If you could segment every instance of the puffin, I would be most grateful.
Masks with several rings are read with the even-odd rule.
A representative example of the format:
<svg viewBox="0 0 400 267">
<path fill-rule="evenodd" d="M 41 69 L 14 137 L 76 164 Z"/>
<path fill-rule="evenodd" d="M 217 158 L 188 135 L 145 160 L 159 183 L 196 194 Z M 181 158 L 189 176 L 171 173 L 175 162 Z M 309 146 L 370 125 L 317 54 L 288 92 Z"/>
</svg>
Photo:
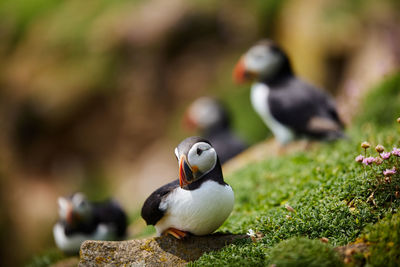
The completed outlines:
<svg viewBox="0 0 400 267">
<path fill-rule="evenodd" d="M 235 134 L 231 128 L 231 123 L 229 113 L 223 104 L 218 100 L 212 97 L 208 97 L 204 96 L 197 99 L 193 102 L 191 104 L 187 109 L 184 116 L 183 125 L 188 129 L 198 130 L 203 137 L 210 141 L 217 153 L 221 164 L 223 164 L 247 148 L 246 143 L 239 137 Z"/>
<path fill-rule="evenodd" d="M 144 203 L 141 211 L 141 215 L 148 225 L 154 225 L 158 236 L 169 234 L 178 239 L 181 239 L 191 234 L 199 236 L 210 234 L 217 230 L 229 216 L 234 206 L 234 193 L 231 187 L 224 180 L 220 162 L 216 151 L 208 140 L 195 136 L 186 138 L 175 149 L 175 154 L 179 163 L 179 178 L 157 189 L 148 197 Z"/>
<path fill-rule="evenodd" d="M 125 237 L 127 225 L 127 217 L 125 213 L 118 203 L 114 200 L 108 200 L 96 203 L 88 201 L 87 197 L 83 193 L 77 192 L 68 197 L 58 197 L 59 215 L 59 221 L 53 226 L 53 234 L 57 247 L 65 253 L 70 254 L 74 254 L 78 253 L 81 245 L 85 240 L 121 240 Z"/>
<path fill-rule="evenodd" d="M 270 129 L 278 141 L 283 145 L 288 143 L 299 137 L 324 141 L 332 141 L 346 137 L 343 131 L 344 126 L 338 115 L 334 100 L 326 93 L 297 77 L 292 69 L 290 61 L 286 53 L 274 42 L 270 40 L 261 40 L 253 46 L 240 58 L 233 71 L 233 77 L 236 83 L 243 83 L 249 81 L 253 81 L 251 88 L 251 102 L 254 109 Z"/>
</svg>

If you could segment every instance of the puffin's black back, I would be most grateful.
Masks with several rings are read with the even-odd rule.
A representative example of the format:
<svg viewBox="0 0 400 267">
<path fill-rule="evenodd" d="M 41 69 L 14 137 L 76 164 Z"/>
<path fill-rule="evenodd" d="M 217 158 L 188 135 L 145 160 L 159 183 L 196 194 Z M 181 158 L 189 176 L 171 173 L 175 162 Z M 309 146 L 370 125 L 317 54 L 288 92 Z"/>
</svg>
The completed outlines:
<svg viewBox="0 0 400 267">
<path fill-rule="evenodd" d="M 292 78 L 281 80 L 282 81 L 268 86 L 271 88 L 268 101 L 272 115 L 280 122 L 289 126 L 299 135 L 307 135 L 311 137 L 320 138 L 329 137 L 329 135 L 337 135 L 337 138 L 345 136 L 341 131 L 343 125 L 338 116 L 334 102 L 327 94 L 321 91 L 293 76 Z M 338 125 L 338 131 L 314 131 L 308 127 L 308 122 L 314 117 L 327 118 Z"/>
<path fill-rule="evenodd" d="M 82 234 L 89 235 L 94 233 L 99 223 L 97 219 L 93 218 L 95 219 L 89 220 L 91 221 L 80 222 L 76 224 L 68 224 L 64 221 L 59 221 L 64 227 L 64 231 L 66 236 L 71 236 L 75 234 Z"/>
<path fill-rule="evenodd" d="M 93 203 L 94 210 L 94 214 L 97 219 L 99 223 L 107 223 L 115 225 L 117 230 L 117 237 L 121 237 L 125 236 L 127 225 L 127 217 L 125 213 L 117 202 L 113 200 L 109 200 L 109 201 L 101 203 Z"/>
</svg>

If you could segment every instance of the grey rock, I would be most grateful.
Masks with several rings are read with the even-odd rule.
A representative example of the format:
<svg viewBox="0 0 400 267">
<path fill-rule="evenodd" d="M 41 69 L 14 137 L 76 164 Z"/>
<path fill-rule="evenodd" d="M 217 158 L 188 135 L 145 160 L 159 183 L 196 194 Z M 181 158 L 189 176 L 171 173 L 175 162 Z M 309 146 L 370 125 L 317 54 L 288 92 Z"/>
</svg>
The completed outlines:
<svg viewBox="0 0 400 267">
<path fill-rule="evenodd" d="M 247 238 L 247 235 L 217 234 L 205 236 L 189 236 L 182 240 L 178 240 L 170 236 L 164 236 L 139 240 L 119 241 L 86 241 L 82 244 L 80 252 L 80 259 L 79 266 L 183 266 L 187 263 L 195 260 L 205 253 L 221 249 L 225 246 L 233 243 L 237 240 Z"/>
</svg>

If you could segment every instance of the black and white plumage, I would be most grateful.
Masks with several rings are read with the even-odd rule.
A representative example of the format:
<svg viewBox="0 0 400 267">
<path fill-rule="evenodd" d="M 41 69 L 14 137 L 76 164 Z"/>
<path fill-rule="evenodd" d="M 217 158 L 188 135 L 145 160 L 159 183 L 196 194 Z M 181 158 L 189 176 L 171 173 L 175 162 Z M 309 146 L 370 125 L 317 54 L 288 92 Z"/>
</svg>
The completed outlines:
<svg viewBox="0 0 400 267">
<path fill-rule="evenodd" d="M 209 97 L 200 97 L 193 102 L 188 108 L 185 114 L 184 123 L 187 128 L 193 128 L 199 131 L 201 135 L 211 142 L 212 145 L 217 152 L 221 163 L 221 165 L 247 148 L 247 146 L 244 141 L 235 134 L 231 128 L 230 117 L 227 110 L 221 102 L 216 99 Z"/>
<path fill-rule="evenodd" d="M 170 234 L 179 239 L 183 237 L 188 233 L 196 235 L 206 235 L 211 233 L 218 229 L 227 218 L 233 209 L 234 201 L 234 194 L 232 188 L 224 182 L 221 166 L 216 151 L 206 139 L 199 137 L 189 137 L 180 143 L 175 150 L 175 154 L 179 162 L 179 179 L 174 181 L 159 188 L 150 195 L 145 202 L 142 208 L 141 215 L 148 225 L 154 225 L 158 235 L 166 234 Z"/>
<path fill-rule="evenodd" d="M 80 246 L 85 240 L 120 240 L 124 238 L 127 226 L 127 216 L 118 203 L 113 200 L 108 200 L 104 202 L 98 203 L 89 202 L 84 194 L 80 193 L 76 193 L 68 197 L 58 197 L 59 213 L 60 218 L 53 228 L 53 233 L 56 244 L 58 248 L 66 253 L 75 253 L 79 252 Z"/>
<path fill-rule="evenodd" d="M 334 101 L 329 95 L 298 78 L 293 73 L 289 59 L 285 53 L 274 43 L 268 40 L 264 40 L 259 42 L 248 50 L 240 59 L 235 68 L 233 75 L 236 82 L 241 83 L 250 80 L 254 80 L 251 90 L 251 100 L 253 107 L 266 124 L 271 130 L 280 143 L 285 144 L 297 137 L 305 137 L 322 140 L 330 141 L 345 137 L 343 130 L 343 125 L 339 118 Z"/>
</svg>

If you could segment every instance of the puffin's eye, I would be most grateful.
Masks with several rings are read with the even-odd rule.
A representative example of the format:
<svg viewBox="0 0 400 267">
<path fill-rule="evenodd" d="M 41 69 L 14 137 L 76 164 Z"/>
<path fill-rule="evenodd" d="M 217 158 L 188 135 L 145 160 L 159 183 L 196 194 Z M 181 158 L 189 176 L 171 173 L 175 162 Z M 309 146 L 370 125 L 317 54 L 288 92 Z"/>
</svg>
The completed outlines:
<svg viewBox="0 0 400 267">
<path fill-rule="evenodd" d="M 199 148 L 198 147 L 196 152 L 199 157 L 202 153 L 204 151 Z"/>
</svg>

